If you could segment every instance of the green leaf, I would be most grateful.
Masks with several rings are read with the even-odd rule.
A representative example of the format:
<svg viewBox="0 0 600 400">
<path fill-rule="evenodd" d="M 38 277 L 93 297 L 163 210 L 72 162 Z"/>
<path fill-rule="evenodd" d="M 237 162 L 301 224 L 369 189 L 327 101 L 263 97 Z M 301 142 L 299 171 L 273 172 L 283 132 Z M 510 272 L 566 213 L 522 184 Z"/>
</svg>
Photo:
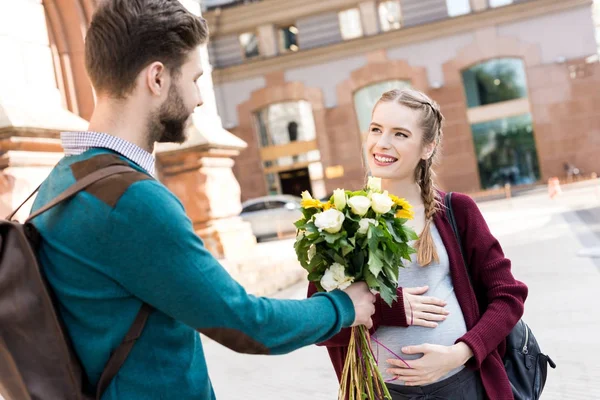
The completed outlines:
<svg viewBox="0 0 600 400">
<path fill-rule="evenodd" d="M 322 278 L 323 274 L 322 272 L 316 271 L 312 271 L 308 276 L 308 280 L 312 282 L 318 282 Z"/>
<path fill-rule="evenodd" d="M 410 227 L 406 225 L 403 225 L 403 229 L 409 240 L 418 240 L 419 238 L 418 234 Z"/>
<path fill-rule="evenodd" d="M 402 229 L 398 230 L 394 223 L 394 221 L 390 221 L 389 219 L 385 219 L 384 221 L 386 226 L 389 233 L 392 237 L 397 243 L 401 243 L 407 241 L 401 236 L 405 236 L 399 232 L 403 232 Z"/>
<path fill-rule="evenodd" d="M 391 264 L 385 263 L 383 269 L 384 273 L 389 280 L 390 280 L 396 287 L 398 282 L 399 268 L 399 264 Z"/>
<path fill-rule="evenodd" d="M 365 252 L 363 251 L 355 251 L 350 258 L 350 263 L 354 273 L 354 275 L 357 280 L 361 279 L 363 275 L 363 269 L 365 261 Z"/>
<path fill-rule="evenodd" d="M 380 294 L 382 299 L 391 307 L 393 302 L 397 300 L 397 298 L 396 291 L 392 288 L 391 288 L 386 285 L 382 285 L 379 289 Z"/>
<path fill-rule="evenodd" d="M 370 289 L 374 289 L 379 290 L 380 284 L 378 280 L 372 274 L 369 269 L 365 269 L 364 272 L 364 280 L 367 284 Z"/>
<path fill-rule="evenodd" d="M 341 256 L 337 253 L 334 253 L 333 258 L 335 260 L 333 261 L 345 266 L 346 266 L 346 259 Z"/>
<path fill-rule="evenodd" d="M 378 228 L 373 225 L 369 225 L 367 236 L 369 251 L 374 253 L 377 249 L 379 245 L 379 243 Z"/>
<path fill-rule="evenodd" d="M 305 219 L 301 219 L 297 221 L 293 224 L 295 225 L 297 229 L 304 229 L 305 226 L 307 222 Z"/>
<path fill-rule="evenodd" d="M 366 191 L 362 190 L 359 191 L 347 192 L 348 193 L 348 197 L 363 196 L 367 197 L 368 195 L 368 193 Z"/>
<path fill-rule="evenodd" d="M 384 263 L 382 259 L 380 253 L 381 253 L 379 250 L 374 252 L 370 251 L 369 254 L 369 260 L 368 262 L 369 270 L 373 275 L 374 277 L 378 277 L 382 269 L 383 269 Z"/>
<path fill-rule="evenodd" d="M 345 235 L 345 232 L 341 231 L 335 234 L 332 234 L 322 230 L 321 235 L 325 240 L 326 242 L 330 244 L 334 244 L 334 243 Z"/>
</svg>

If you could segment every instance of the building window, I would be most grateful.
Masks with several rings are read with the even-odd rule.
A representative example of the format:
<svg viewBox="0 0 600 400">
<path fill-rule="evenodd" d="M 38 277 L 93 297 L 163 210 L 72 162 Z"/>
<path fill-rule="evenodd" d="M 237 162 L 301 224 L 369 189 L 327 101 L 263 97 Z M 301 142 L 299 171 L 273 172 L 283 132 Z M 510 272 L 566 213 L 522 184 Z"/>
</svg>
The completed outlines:
<svg viewBox="0 0 600 400">
<path fill-rule="evenodd" d="M 447 9 L 449 17 L 454 17 L 467 14 L 471 12 L 470 0 L 446 0 Z"/>
<path fill-rule="evenodd" d="M 489 4 L 491 8 L 501 7 L 504 6 L 509 5 L 513 3 L 513 0 L 489 0 Z"/>
<path fill-rule="evenodd" d="M 483 62 L 463 71 L 462 75 L 469 108 L 467 114 L 471 127 L 478 166 L 481 188 L 486 189 L 500 188 L 506 184 L 515 185 L 530 184 L 539 180 L 540 174 L 525 76 L 525 67 L 522 59 L 512 58 L 504 58 Z"/>
<path fill-rule="evenodd" d="M 379 3 L 378 10 L 381 28 L 384 32 L 401 28 L 401 13 L 400 2 L 397 0 L 392 1 L 383 1 Z"/>
<path fill-rule="evenodd" d="M 354 8 L 343 11 L 338 14 L 341 33 L 341 35 L 344 40 L 348 40 L 356 38 L 363 36 L 363 31 L 360 12 L 358 8 Z"/>
<path fill-rule="evenodd" d="M 306 101 L 298 101 L 272 104 L 260 110 L 255 113 L 256 128 L 258 132 L 261 156 L 265 178 L 270 193 L 292 194 L 298 196 L 304 190 L 308 190 L 316 196 L 325 195 L 322 168 L 315 168 L 320 164 L 321 156 L 316 139 L 316 131 L 311 104 Z"/>
<path fill-rule="evenodd" d="M 257 128 L 259 132 L 260 142 L 261 147 L 276 146 L 284 145 L 294 142 L 315 140 L 316 136 L 315 127 L 311 104 L 303 99 L 302 101 L 278 103 L 270 105 L 255 113 Z"/>
<path fill-rule="evenodd" d="M 369 125 L 370 125 L 373 108 L 384 92 L 394 89 L 402 89 L 410 86 L 410 82 L 402 80 L 391 80 L 373 84 L 362 88 L 358 90 L 354 93 L 354 104 L 360 130 L 364 137 L 367 133 Z"/>
<path fill-rule="evenodd" d="M 462 76 L 468 104 L 469 108 L 492 104 L 505 101 L 527 97 L 527 88 L 524 64 L 521 59 L 513 58 L 507 58 L 503 59 L 497 59 L 478 64 L 462 72 Z"/>
<path fill-rule="evenodd" d="M 298 28 L 293 25 L 279 29 L 279 35 L 280 51 L 285 52 L 290 51 L 295 52 L 299 50 L 297 36 L 298 38 Z"/>
<path fill-rule="evenodd" d="M 479 172 L 480 180 L 482 188 L 487 189 L 499 188 L 506 184 L 517 185 L 534 183 L 540 179 L 540 173 L 533 131 L 531 114 L 509 117 L 471 125 Z"/>
<path fill-rule="evenodd" d="M 243 50 L 245 58 L 250 58 L 255 57 L 260 55 L 257 35 L 254 33 L 244 33 L 239 36 L 239 40 Z"/>
</svg>

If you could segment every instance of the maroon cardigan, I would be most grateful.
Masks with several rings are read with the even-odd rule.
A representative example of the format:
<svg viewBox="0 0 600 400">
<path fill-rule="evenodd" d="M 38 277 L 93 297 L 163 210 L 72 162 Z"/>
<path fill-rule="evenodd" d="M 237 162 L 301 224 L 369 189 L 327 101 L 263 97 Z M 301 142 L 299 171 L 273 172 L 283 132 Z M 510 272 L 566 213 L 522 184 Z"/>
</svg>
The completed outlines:
<svg viewBox="0 0 600 400">
<path fill-rule="evenodd" d="M 434 220 L 448 254 L 450 266 L 450 272 L 456 296 L 462 310 L 468 332 L 456 341 L 463 342 L 470 347 L 474 355 L 467 364 L 470 369 L 479 370 L 488 399 L 495 400 L 513 399 L 512 390 L 505 371 L 502 359 L 506 349 L 506 338 L 523 314 L 525 300 L 529 291 L 524 284 L 515 280 L 511 272 L 511 262 L 504 255 L 500 245 L 491 233 L 481 213 L 474 201 L 466 195 L 455 193 L 452 197 L 452 203 L 467 263 L 470 267 L 477 296 L 471 288 L 468 276 L 462 261 L 460 249 L 444 210 L 436 213 Z M 402 292 L 402 288 L 398 288 L 398 301 L 390 308 L 378 296 L 375 313 L 373 317 L 373 333 L 380 325 L 407 327 Z M 326 346 L 339 380 L 347 351 L 350 329 L 347 328 L 325 342 L 318 344 Z M 309 297 L 316 291 L 316 287 L 311 283 L 308 290 Z"/>
</svg>

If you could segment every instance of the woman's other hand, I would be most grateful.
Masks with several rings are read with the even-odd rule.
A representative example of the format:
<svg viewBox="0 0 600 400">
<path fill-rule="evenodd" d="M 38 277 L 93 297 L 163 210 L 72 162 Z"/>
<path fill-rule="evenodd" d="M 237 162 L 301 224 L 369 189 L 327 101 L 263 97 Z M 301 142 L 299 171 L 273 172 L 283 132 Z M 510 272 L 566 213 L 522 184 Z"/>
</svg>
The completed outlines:
<svg viewBox="0 0 600 400">
<path fill-rule="evenodd" d="M 403 296 L 406 319 L 409 325 L 416 325 L 430 328 L 434 328 L 438 326 L 438 322 L 445 320 L 449 312 L 443 308 L 447 303 L 439 298 L 424 295 L 430 287 L 424 285 L 423 287 L 403 288 Z"/>
</svg>

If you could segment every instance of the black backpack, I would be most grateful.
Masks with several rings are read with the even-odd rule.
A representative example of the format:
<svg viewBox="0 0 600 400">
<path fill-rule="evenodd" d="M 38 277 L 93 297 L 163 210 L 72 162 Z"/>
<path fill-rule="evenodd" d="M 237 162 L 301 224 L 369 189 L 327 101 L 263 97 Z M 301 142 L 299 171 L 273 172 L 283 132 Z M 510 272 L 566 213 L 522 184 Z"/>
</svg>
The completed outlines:
<svg viewBox="0 0 600 400">
<path fill-rule="evenodd" d="M 143 305 L 123 341 L 111 355 L 101 376 L 98 386 L 89 393 L 85 392 L 88 385 L 81 365 L 71 345 L 68 335 L 56 310 L 53 295 L 37 262 L 36 253 L 40 238 L 35 228 L 29 221 L 58 204 L 69 199 L 79 192 L 96 182 L 113 175 L 135 172 L 130 166 L 114 165 L 93 172 L 76 183 L 48 204 L 31 215 L 24 224 L 12 220 L 17 211 L 35 194 L 37 190 L 16 210 L 4 220 L 0 220 L 0 397 L 9 400 L 99 400 L 113 378 L 117 373 L 143 329 L 152 308 L 148 304 Z"/>
<path fill-rule="evenodd" d="M 556 365 L 547 354 L 542 353 L 538 343 L 529 326 L 521 319 L 507 337 L 506 350 L 503 360 L 515 400 L 535 400 L 539 399 L 544 388 L 547 376 L 547 366 L 549 365 L 554 369 Z M 473 282 L 464 255 L 461 240 L 453 211 L 451 201 L 452 193 L 450 192 L 445 195 L 444 203 L 446 214 L 460 248 L 463 261 L 470 282 L 474 292 Z"/>
</svg>

